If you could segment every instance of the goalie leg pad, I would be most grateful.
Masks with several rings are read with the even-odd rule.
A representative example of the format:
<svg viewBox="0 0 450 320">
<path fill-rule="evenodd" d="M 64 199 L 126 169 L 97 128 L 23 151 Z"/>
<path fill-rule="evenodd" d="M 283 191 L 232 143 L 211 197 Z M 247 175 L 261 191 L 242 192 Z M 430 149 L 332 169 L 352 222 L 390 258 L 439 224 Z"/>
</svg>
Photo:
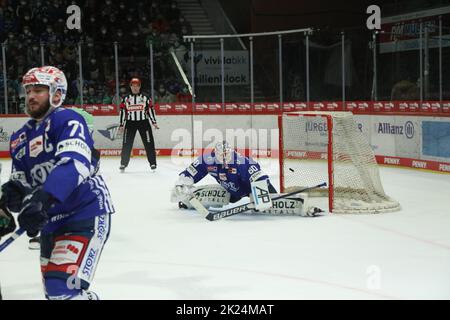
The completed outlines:
<svg viewBox="0 0 450 320">
<path fill-rule="evenodd" d="M 261 211 L 267 210 L 268 209 L 272 207 L 273 205 L 271 198 L 269 194 L 268 180 L 258 180 L 260 181 L 255 181 L 251 182 L 251 199 L 255 205 L 255 209 Z"/>
<path fill-rule="evenodd" d="M 304 193 L 300 193 L 291 197 L 274 200 L 272 202 L 272 207 L 268 209 L 261 212 L 253 211 L 253 213 L 267 214 L 272 215 L 291 215 L 308 216 L 312 216 L 308 204 L 308 194 Z M 271 195 L 275 197 L 280 195 Z"/>
<path fill-rule="evenodd" d="M 230 194 L 222 186 L 218 185 L 201 185 L 203 186 L 198 186 L 194 188 L 192 192 L 194 196 L 205 208 L 216 207 L 222 207 L 230 203 Z M 189 209 L 193 209 L 192 205 L 187 201 L 182 201 Z"/>
<path fill-rule="evenodd" d="M 303 207 L 304 199 L 299 196 L 294 196 L 292 197 L 279 199 L 272 202 L 272 207 L 268 209 L 260 212 L 264 214 L 279 215 L 303 215 Z"/>
</svg>

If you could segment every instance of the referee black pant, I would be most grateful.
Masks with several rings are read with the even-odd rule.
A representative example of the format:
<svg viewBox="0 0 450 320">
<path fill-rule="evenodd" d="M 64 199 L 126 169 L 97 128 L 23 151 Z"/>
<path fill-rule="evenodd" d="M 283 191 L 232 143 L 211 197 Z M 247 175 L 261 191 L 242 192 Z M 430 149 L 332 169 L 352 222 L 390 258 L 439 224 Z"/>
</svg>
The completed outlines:
<svg viewBox="0 0 450 320">
<path fill-rule="evenodd" d="M 121 156 L 121 165 L 128 166 L 133 145 L 136 133 L 136 131 L 139 131 L 144 147 L 146 151 L 148 162 L 152 165 L 156 165 L 156 158 L 155 151 L 154 140 L 150 123 L 148 119 L 144 120 L 138 121 L 126 121 L 123 138 L 123 144 Z"/>
</svg>

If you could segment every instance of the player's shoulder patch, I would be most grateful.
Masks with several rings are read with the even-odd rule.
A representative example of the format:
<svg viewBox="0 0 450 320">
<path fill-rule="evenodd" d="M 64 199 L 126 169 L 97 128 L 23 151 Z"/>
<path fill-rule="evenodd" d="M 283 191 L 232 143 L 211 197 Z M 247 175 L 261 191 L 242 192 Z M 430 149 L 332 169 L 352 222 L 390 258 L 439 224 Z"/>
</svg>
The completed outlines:
<svg viewBox="0 0 450 320">
<path fill-rule="evenodd" d="M 187 168 L 187 172 L 193 177 L 198 173 L 197 168 L 196 170 L 193 164 L 192 164 Z"/>
<path fill-rule="evenodd" d="M 27 138 L 25 127 L 22 127 L 21 129 L 17 131 L 12 134 L 10 140 L 10 144 L 11 152 L 13 152 L 18 148 L 22 146 L 26 142 Z"/>
</svg>

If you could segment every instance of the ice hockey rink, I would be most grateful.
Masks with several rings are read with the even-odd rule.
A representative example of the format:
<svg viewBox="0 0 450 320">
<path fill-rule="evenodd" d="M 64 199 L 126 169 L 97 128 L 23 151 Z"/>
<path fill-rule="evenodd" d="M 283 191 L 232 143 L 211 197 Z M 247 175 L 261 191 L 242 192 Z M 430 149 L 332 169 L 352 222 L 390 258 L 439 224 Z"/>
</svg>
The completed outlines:
<svg viewBox="0 0 450 320">
<path fill-rule="evenodd" d="M 112 222 L 111 236 L 104 250 L 92 288 L 103 299 L 197 299 L 204 300 L 227 299 L 296 299 L 450 299 L 450 175 L 390 167 L 380 167 L 385 192 L 401 203 L 402 211 L 373 215 L 341 215 L 327 214 L 321 217 L 307 218 L 292 216 L 262 216 L 238 215 L 213 222 L 208 221 L 195 211 L 179 210 L 176 204 L 170 203 L 170 191 L 179 173 L 191 158 L 158 157 L 158 171 L 152 174 L 145 158 L 133 158 L 125 174 L 119 174 L 119 158 L 102 158 L 101 171 L 110 189 L 116 210 Z M 0 280 L 4 299 L 44 299 L 39 269 L 39 252 L 28 250 L 28 239 L 23 236 L 10 245 L 0 256 Z M 276 186 L 280 185 L 277 160 L 262 160 L 262 166 Z M 8 178 L 11 161 L 1 160 L 3 167 L 2 182 Z"/>
</svg>

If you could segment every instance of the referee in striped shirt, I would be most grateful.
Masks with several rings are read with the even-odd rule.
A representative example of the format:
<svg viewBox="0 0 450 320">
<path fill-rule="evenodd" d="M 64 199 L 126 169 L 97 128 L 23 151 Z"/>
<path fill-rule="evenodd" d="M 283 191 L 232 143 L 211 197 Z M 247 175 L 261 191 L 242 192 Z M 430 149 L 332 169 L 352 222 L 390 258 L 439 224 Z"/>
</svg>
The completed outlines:
<svg viewBox="0 0 450 320">
<path fill-rule="evenodd" d="M 150 123 L 154 126 L 155 129 L 159 129 L 156 119 L 151 99 L 143 94 L 140 94 L 141 82 L 138 78 L 132 78 L 130 82 L 131 94 L 123 98 L 120 108 L 120 128 L 123 128 L 124 132 L 123 137 L 123 146 L 122 148 L 120 169 L 123 173 L 125 169 L 128 166 L 136 132 L 139 131 L 142 140 L 146 151 L 148 161 L 153 172 L 156 170 L 156 160 L 154 140 Z"/>
</svg>

